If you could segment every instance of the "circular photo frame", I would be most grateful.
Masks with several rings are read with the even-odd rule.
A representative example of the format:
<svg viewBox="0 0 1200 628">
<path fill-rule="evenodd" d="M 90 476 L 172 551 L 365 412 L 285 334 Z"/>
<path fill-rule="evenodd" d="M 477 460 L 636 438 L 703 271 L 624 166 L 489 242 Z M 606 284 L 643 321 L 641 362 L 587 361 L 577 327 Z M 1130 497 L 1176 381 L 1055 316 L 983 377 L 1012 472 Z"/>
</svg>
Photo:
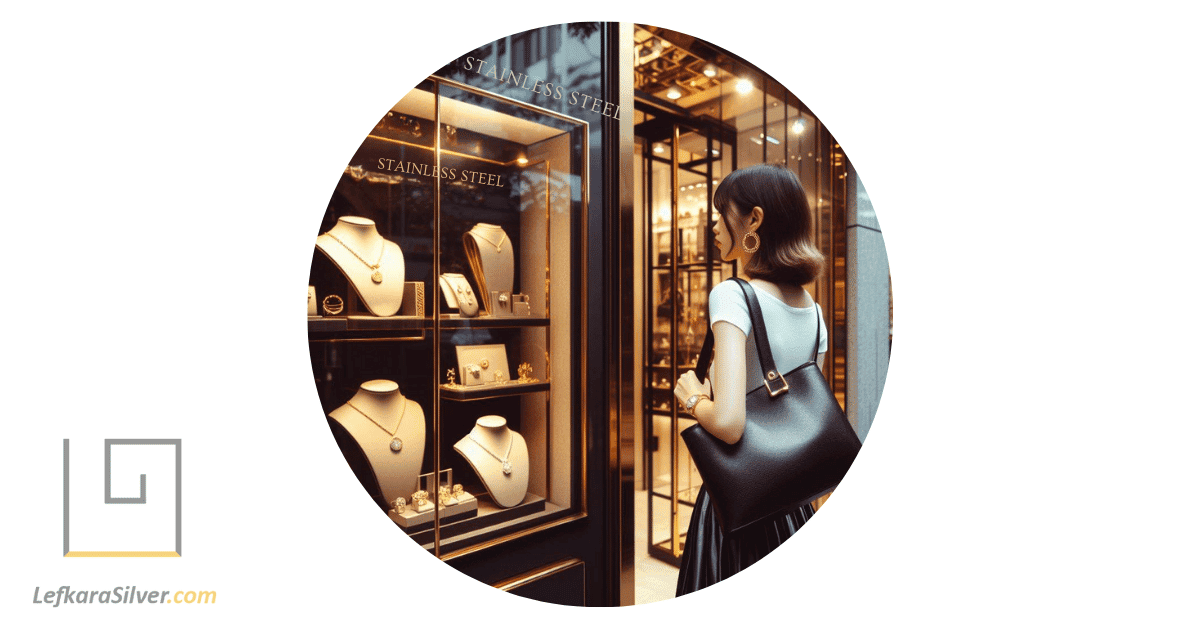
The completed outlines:
<svg viewBox="0 0 1200 628">
<path fill-rule="evenodd" d="M 488 585 L 529 598 L 560 604 L 606 606 L 651 602 L 701 590 L 737 574 L 800 532 L 846 476 L 870 428 L 886 376 L 891 344 L 891 285 L 881 229 L 861 178 L 831 133 L 801 99 L 752 63 L 714 43 L 654 25 L 596 22 L 550 25 L 505 37 L 463 53 L 411 89 L 397 85 L 398 101 L 384 112 L 343 168 L 318 231 L 310 277 L 309 338 L 314 379 L 335 443 L 375 506 L 407 537 L 443 561 Z M 655 568 L 621 570 L 634 586 L 604 576 L 627 555 Z"/>
</svg>

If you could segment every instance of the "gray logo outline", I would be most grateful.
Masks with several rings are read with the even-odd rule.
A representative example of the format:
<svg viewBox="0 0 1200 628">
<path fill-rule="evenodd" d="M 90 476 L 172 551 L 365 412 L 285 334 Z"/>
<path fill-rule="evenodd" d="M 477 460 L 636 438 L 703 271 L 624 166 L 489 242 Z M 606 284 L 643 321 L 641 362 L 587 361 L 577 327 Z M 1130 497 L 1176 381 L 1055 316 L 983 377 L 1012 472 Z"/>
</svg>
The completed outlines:
<svg viewBox="0 0 1200 628">
<path fill-rule="evenodd" d="M 104 504 L 147 504 L 146 483 L 146 474 L 140 474 L 140 493 L 138 497 L 111 497 L 111 445 L 174 445 L 175 452 L 175 555 L 182 556 L 182 535 L 181 531 L 182 489 L 181 439 L 105 439 L 105 487 Z M 63 480 L 64 484 L 63 495 L 63 556 L 70 554 L 69 541 L 69 439 L 63 438 Z"/>
</svg>

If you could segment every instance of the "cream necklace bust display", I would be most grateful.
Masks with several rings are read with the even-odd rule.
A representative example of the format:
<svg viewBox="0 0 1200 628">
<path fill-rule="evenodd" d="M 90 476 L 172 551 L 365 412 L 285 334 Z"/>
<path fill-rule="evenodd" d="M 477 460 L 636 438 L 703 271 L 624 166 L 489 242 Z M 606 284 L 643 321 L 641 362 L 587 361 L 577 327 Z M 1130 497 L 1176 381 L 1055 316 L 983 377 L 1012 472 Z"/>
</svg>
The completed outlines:
<svg viewBox="0 0 1200 628">
<path fill-rule="evenodd" d="M 525 440 L 515 431 L 508 429 L 506 419 L 495 415 L 480 417 L 471 431 L 454 445 L 454 449 L 467 460 L 481 480 L 497 505 L 506 508 L 518 505 L 523 502 L 527 492 L 529 479 L 529 454 Z"/>
<path fill-rule="evenodd" d="M 392 316 L 399 310 L 402 303 L 405 274 L 405 267 L 403 255 L 398 245 L 385 239 L 377 232 L 375 222 L 366 218 L 354 216 L 344 216 L 327 232 L 317 237 L 316 245 L 344 274 L 370 312 L 378 316 Z"/>
<path fill-rule="evenodd" d="M 480 289 L 479 297 L 489 314 L 494 312 L 495 305 L 491 303 L 490 296 L 491 291 L 512 291 L 514 274 L 513 247 L 507 235 L 500 226 L 484 223 L 476 223 L 463 237 L 467 257 Z"/>
<path fill-rule="evenodd" d="M 417 487 L 417 479 L 422 465 L 425 445 L 425 423 L 423 411 L 419 404 L 404 397 L 396 383 L 389 380 L 371 380 L 361 384 L 354 396 L 343 405 L 330 412 L 329 416 L 339 423 L 360 446 L 379 482 L 381 491 L 386 501 L 391 504 L 397 497 L 408 497 Z"/>
</svg>

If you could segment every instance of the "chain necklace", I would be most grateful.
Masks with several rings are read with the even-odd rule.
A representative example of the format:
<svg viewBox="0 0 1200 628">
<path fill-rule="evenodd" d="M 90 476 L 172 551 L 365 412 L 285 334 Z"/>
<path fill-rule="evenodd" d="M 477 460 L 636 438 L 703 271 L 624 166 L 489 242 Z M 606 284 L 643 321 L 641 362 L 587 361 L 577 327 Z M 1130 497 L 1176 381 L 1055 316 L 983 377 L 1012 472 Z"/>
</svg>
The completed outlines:
<svg viewBox="0 0 1200 628">
<path fill-rule="evenodd" d="M 507 234 L 501 230 L 501 235 L 499 244 L 472 228 L 471 233 L 475 236 L 487 242 L 495 247 L 497 252 L 502 252 L 502 247 L 507 238 Z"/>
<path fill-rule="evenodd" d="M 396 435 L 403 421 L 407 408 L 407 399 L 401 398 L 403 403 L 401 416 L 395 429 L 390 434 L 392 438 L 390 445 L 390 449 L 395 453 L 400 453 L 403 447 L 403 441 Z M 386 433 L 388 431 L 371 417 L 348 401 L 345 405 L 350 407 L 367 419 Z"/>
<path fill-rule="evenodd" d="M 383 282 L 383 276 L 379 268 L 386 249 L 386 241 L 382 242 L 378 260 L 373 265 L 368 262 L 355 251 L 331 232 L 326 232 L 326 234 L 337 242 L 365 265 L 369 267 L 372 271 L 371 279 L 374 283 L 379 284 Z"/>
<path fill-rule="evenodd" d="M 468 432 L 468 437 L 478 445 L 482 449 L 502 464 L 502 470 L 505 475 L 511 475 L 512 471 L 512 465 L 508 458 L 512 448 L 513 442 L 515 438 L 510 430 L 510 439 L 507 450 L 503 458 L 499 457 L 485 446 L 474 436 L 472 432 Z"/>
</svg>

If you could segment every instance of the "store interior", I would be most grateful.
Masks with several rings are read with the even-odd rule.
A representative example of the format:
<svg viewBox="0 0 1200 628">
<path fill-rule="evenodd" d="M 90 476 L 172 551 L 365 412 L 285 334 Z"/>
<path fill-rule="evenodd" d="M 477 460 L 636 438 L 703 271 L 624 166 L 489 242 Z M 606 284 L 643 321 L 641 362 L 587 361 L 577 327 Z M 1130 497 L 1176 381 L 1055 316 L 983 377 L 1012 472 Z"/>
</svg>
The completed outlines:
<svg viewBox="0 0 1200 628">
<path fill-rule="evenodd" d="M 634 258 L 642 281 L 634 297 L 642 303 L 638 351 L 646 366 L 638 374 L 640 440 L 636 447 L 644 456 L 636 477 L 639 577 L 635 588 L 638 603 L 674 597 L 674 572 L 682 553 L 691 511 L 701 480 L 678 434 L 695 423 L 674 401 L 672 390 L 679 376 L 693 368 L 708 325 L 707 295 L 716 283 L 734 275 L 737 268 L 716 258 L 712 246 L 712 225 L 717 216 L 710 199 L 724 175 L 738 168 L 761 163 L 785 165 L 799 176 L 817 216 L 818 244 L 828 261 L 826 274 L 806 288 L 824 309 L 833 340 L 823 368 L 838 399 L 845 405 L 845 206 L 848 163 L 835 140 L 799 99 L 762 72 L 706 42 L 668 29 L 635 25 L 635 140 L 637 148 L 635 206 L 641 230 Z"/>
</svg>

